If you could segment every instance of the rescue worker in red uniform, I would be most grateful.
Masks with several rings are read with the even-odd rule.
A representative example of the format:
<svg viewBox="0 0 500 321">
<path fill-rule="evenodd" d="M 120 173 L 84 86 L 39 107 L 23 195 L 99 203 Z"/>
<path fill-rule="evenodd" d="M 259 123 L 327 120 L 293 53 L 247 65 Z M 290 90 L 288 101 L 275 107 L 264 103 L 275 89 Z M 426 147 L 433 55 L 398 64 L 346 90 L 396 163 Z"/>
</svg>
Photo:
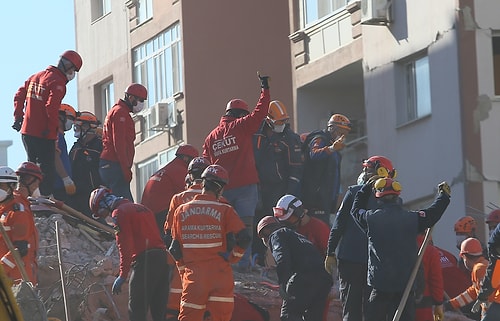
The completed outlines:
<svg viewBox="0 0 500 321">
<path fill-rule="evenodd" d="M 158 228 L 163 237 L 166 216 L 168 212 L 171 199 L 175 194 L 183 191 L 185 186 L 185 177 L 188 165 L 193 159 L 199 155 L 198 151 L 194 146 L 187 144 L 179 146 L 176 151 L 176 156 L 173 160 L 157 171 L 150 177 L 146 185 L 142 194 L 141 204 L 149 208 L 155 215 Z"/>
<path fill-rule="evenodd" d="M 443 303 L 444 299 L 444 292 L 443 273 L 441 268 L 440 253 L 438 249 L 431 244 L 428 244 L 423 255 L 422 262 L 421 262 L 424 272 L 425 286 L 422 298 L 418 298 L 416 306 L 416 314 L 415 321 L 443 321 L 444 317 Z M 424 234 L 419 234 L 417 237 L 417 245 L 420 247 L 424 239 Z"/>
<path fill-rule="evenodd" d="M 103 149 L 100 156 L 99 171 L 103 184 L 111 189 L 115 195 L 134 201 L 130 190 L 130 183 L 132 179 L 132 168 L 135 151 L 134 141 L 135 139 L 135 126 L 130 113 L 138 113 L 144 108 L 144 102 L 147 98 L 147 90 L 142 84 L 133 83 L 126 88 L 124 98 L 119 100 L 108 113 L 105 119 L 102 138 L 103 142 Z"/>
<path fill-rule="evenodd" d="M 257 185 L 259 181 L 255 163 L 253 148 L 253 136 L 258 130 L 268 111 L 270 100 L 268 77 L 259 75 L 261 86 L 261 93 L 258 103 L 252 113 L 249 112 L 248 104 L 240 99 L 233 99 L 228 102 L 225 115 L 221 119 L 219 125 L 206 137 L 203 147 L 203 157 L 207 158 L 211 164 L 219 164 L 228 171 L 232 181 L 226 187 L 224 195 L 234 208 L 246 226 L 250 235 L 253 235 L 253 220 L 258 200 L 258 192 Z M 237 267 L 241 272 L 249 272 L 251 265 L 251 248 L 249 248 L 239 263 Z"/>
<path fill-rule="evenodd" d="M 127 199 L 113 195 L 109 189 L 102 187 L 92 191 L 89 200 L 89 206 L 95 218 L 105 218 L 110 215 L 117 229 L 116 240 L 120 256 L 120 268 L 119 275 L 115 280 L 112 287 L 113 294 L 119 294 L 130 272 L 129 287 L 129 300 L 128 309 L 130 321 L 145 321 L 149 308 L 153 321 L 164 321 L 169 290 L 169 284 L 170 268 L 167 262 L 167 251 L 156 225 L 156 221 L 153 213 L 143 205 L 134 203 Z"/>
<path fill-rule="evenodd" d="M 258 235 L 270 250 L 276 262 L 280 296 L 283 300 L 280 315 L 281 321 L 317 321 L 321 320 L 328 295 L 333 283 L 329 274 L 325 271 L 323 263 L 323 253 L 319 252 L 315 246 L 302 235 L 289 228 L 282 226 L 274 216 L 266 216 L 257 224 L 257 231 Z"/>
<path fill-rule="evenodd" d="M 196 321 L 203 320 L 204 315 L 210 314 L 211 320 L 224 321 L 230 321 L 234 305 L 234 299 L 233 295 L 234 283 L 231 264 L 240 260 L 251 241 L 251 237 L 244 224 L 235 211 L 230 205 L 219 202 L 218 200 L 229 180 L 228 173 L 221 165 L 209 165 L 202 174 L 202 193 L 195 196 L 193 200 L 178 207 L 174 214 L 172 229 L 172 242 L 170 248 L 170 252 L 175 259 L 181 273 L 183 288 L 180 307 L 179 321 Z"/>
<path fill-rule="evenodd" d="M 50 66 L 45 70 L 30 76 L 23 85 L 19 88 L 14 97 L 14 123 L 12 127 L 17 131 L 21 131 L 23 144 L 27 154 L 28 161 L 39 163 L 45 178 L 40 187 L 42 195 L 51 195 L 55 177 L 55 152 L 57 135 L 59 123 L 58 112 L 60 105 L 66 93 L 66 84 L 73 79 L 82 66 L 82 58 L 76 51 L 68 50 L 61 55 L 57 66 Z"/>
<path fill-rule="evenodd" d="M 10 168 L 6 166 L 0 166 L 0 222 L 3 226 L 11 242 L 18 251 L 30 282 L 36 285 L 36 263 L 33 262 L 33 252 L 30 253 L 30 249 L 35 250 L 38 243 L 32 239 L 37 233 L 32 213 L 26 203 L 26 198 L 14 192 L 18 181 L 16 173 Z M 9 278 L 10 278 L 16 283 L 22 280 L 22 274 L 13 254 L 9 249 L 3 238 L 0 243 L 0 263 Z"/>
<path fill-rule="evenodd" d="M 34 232 L 29 234 L 28 245 L 29 243 L 27 256 L 22 257 L 28 274 L 33 276 L 29 278 L 36 287 L 38 279 L 38 271 L 37 256 L 39 245 L 39 234 L 34 221 L 34 216 L 30 208 L 30 202 L 27 197 L 33 197 L 35 198 L 40 197 L 40 191 L 39 186 L 43 178 L 42 172 L 39 166 L 31 162 L 22 162 L 16 170 L 16 174 L 18 177 L 18 187 L 14 192 L 15 198 L 24 201 L 25 209 L 31 213 L 30 229 Z"/>
<path fill-rule="evenodd" d="M 171 236 L 171 228 L 175 211 L 179 206 L 192 200 L 195 195 L 201 194 L 202 190 L 202 182 L 201 175 L 203 172 L 210 164 L 204 157 L 195 157 L 189 164 L 187 170 L 191 184 L 185 191 L 175 194 L 170 201 L 170 205 L 164 227 L 165 237 L 165 243 L 169 245 L 172 239 Z M 182 290 L 182 284 L 180 274 L 174 272 L 171 281 L 169 298 L 167 306 L 167 320 L 177 320 L 178 313 L 179 313 Z M 173 269 L 176 262 L 170 260 L 169 263 Z"/>
</svg>

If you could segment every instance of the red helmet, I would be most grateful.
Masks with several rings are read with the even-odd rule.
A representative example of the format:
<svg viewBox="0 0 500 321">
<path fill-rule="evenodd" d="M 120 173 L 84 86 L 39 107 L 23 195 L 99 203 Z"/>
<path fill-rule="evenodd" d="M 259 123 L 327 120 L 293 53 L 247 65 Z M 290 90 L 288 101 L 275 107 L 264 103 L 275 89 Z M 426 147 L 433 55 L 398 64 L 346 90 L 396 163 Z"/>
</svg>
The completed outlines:
<svg viewBox="0 0 500 321">
<path fill-rule="evenodd" d="M 454 229 L 455 233 L 467 233 L 469 234 L 475 232 L 476 228 L 476 221 L 473 217 L 469 216 L 464 216 L 457 220 L 454 226 Z"/>
<path fill-rule="evenodd" d="M 66 59 L 70 61 L 74 66 L 75 67 L 75 71 L 79 71 L 82 65 L 82 59 L 80 55 L 75 51 L 71 50 L 67 50 L 69 51 L 65 51 L 61 56 L 61 57 Z"/>
<path fill-rule="evenodd" d="M 89 205 L 90 209 L 93 214 L 97 215 L 98 211 L 99 211 L 100 205 L 101 200 L 106 196 L 111 193 L 111 190 L 105 187 L 99 187 L 91 192 L 89 199 Z"/>
<path fill-rule="evenodd" d="M 488 223 L 500 223 L 500 209 L 496 209 L 489 213 L 487 217 L 485 222 Z"/>
<path fill-rule="evenodd" d="M 280 225 L 280 222 L 273 216 L 265 216 L 258 222 L 257 227 L 257 234 L 260 238 L 261 236 L 261 231 L 265 228 L 269 226 L 276 225 Z"/>
<path fill-rule="evenodd" d="M 199 152 L 193 145 L 187 144 L 183 144 L 178 147 L 175 154 L 176 156 L 183 155 L 193 158 L 194 158 L 199 156 Z"/>
<path fill-rule="evenodd" d="M 226 112 L 229 110 L 235 109 L 239 109 L 249 112 L 249 108 L 247 103 L 243 100 L 239 99 L 231 99 L 227 104 L 226 108 Z"/>
<path fill-rule="evenodd" d="M 465 254 L 467 254 L 473 256 L 481 256 L 483 252 L 483 250 L 480 241 L 475 238 L 466 238 L 461 244 L 460 250 L 460 254 L 461 256 Z"/>
<path fill-rule="evenodd" d="M 205 170 L 209 165 L 210 167 L 210 163 L 206 158 L 202 157 L 194 157 L 189 164 L 187 169 L 188 173 L 197 172 L 201 172 Z"/>
<path fill-rule="evenodd" d="M 43 175 L 41 170 L 39 166 L 36 164 L 32 162 L 27 161 L 20 164 L 15 173 L 19 176 L 23 174 L 29 175 L 33 176 L 37 178 L 41 181 L 43 179 Z"/>
<path fill-rule="evenodd" d="M 383 156 L 373 156 L 363 161 L 363 167 L 370 168 L 374 169 L 377 175 L 384 177 L 396 178 L 397 173 L 393 166 L 391 161 L 387 158 Z"/>
<path fill-rule="evenodd" d="M 145 100 L 147 99 L 147 89 L 143 85 L 136 83 L 132 83 L 126 88 L 125 93 L 129 95 L 132 95 Z"/>
<path fill-rule="evenodd" d="M 387 177 L 385 178 L 379 178 L 375 183 L 373 187 L 374 187 L 375 191 L 375 196 L 378 198 L 383 196 L 392 194 L 393 195 L 400 195 L 402 188 L 399 182 Z"/>
<path fill-rule="evenodd" d="M 203 172 L 201 176 L 202 179 L 205 179 L 211 181 L 215 181 L 221 183 L 225 185 L 229 182 L 229 175 L 226 169 L 219 165 L 209 165 Z"/>
</svg>

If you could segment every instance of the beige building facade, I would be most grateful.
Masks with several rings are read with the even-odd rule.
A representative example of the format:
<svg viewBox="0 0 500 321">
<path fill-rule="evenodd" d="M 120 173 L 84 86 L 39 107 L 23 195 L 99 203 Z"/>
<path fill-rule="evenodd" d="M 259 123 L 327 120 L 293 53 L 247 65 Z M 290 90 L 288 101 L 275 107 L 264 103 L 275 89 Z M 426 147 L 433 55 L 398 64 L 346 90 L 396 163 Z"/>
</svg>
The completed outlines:
<svg viewBox="0 0 500 321">
<path fill-rule="evenodd" d="M 170 161 L 177 145 L 184 142 L 200 148 L 206 135 L 218 122 L 228 100 L 240 97 L 252 105 L 257 101 L 259 93 L 256 71 L 271 75 L 272 98 L 282 100 L 288 108 L 295 131 L 302 133 L 325 127 L 330 114 L 341 113 L 350 118 L 354 126 L 343 154 L 342 185 L 344 189 L 354 183 L 361 168 L 361 161 L 371 155 L 384 155 L 392 159 L 403 187 L 402 197 L 409 208 L 420 208 L 430 204 L 439 182 L 445 180 L 451 183 L 453 192 L 452 203 L 434 231 L 434 242 L 450 250 L 455 249 L 453 223 L 461 216 L 470 215 L 478 220 L 480 238 L 485 239 L 484 215 L 500 202 L 500 166 L 496 166 L 500 151 L 496 142 L 500 132 L 500 22 L 497 18 L 500 2 L 496 0 L 366 0 L 358 1 L 336 0 L 243 1 L 139 0 L 130 1 L 92 0 L 75 0 L 77 49 L 85 61 L 78 78 L 78 109 L 95 111 L 101 119 L 130 82 L 141 82 L 149 88 L 148 109 L 136 117 L 136 151 L 132 189 L 136 199 L 140 197 L 145 181 L 153 171 Z"/>
</svg>

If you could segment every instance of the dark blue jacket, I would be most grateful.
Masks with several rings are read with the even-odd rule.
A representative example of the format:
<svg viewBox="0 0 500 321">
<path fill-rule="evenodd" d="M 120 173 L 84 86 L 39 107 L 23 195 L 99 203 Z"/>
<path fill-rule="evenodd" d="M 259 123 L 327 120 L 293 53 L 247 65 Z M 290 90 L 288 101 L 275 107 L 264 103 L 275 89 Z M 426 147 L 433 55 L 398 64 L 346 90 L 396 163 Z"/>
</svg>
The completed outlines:
<svg viewBox="0 0 500 321">
<path fill-rule="evenodd" d="M 493 272 L 497 264 L 497 261 L 500 257 L 500 224 L 498 224 L 492 233 L 489 239 L 488 244 L 488 254 L 489 264 L 487 268 L 486 274 L 481 287 L 478 297 L 479 300 L 486 301 L 491 293 L 496 289 L 491 284 Z"/>
<path fill-rule="evenodd" d="M 337 258 L 351 262 L 367 265 L 368 261 L 368 242 L 366 234 L 363 230 L 359 228 L 354 219 L 350 213 L 356 193 L 361 189 L 362 185 L 353 185 L 348 187 L 346 193 L 338 211 L 334 222 L 330 231 L 327 252 L 327 256 L 336 253 Z M 368 202 L 368 209 L 377 209 L 377 201 L 373 193 Z"/>
<path fill-rule="evenodd" d="M 417 246 L 416 242 L 417 234 L 432 226 L 439 220 L 449 204 L 449 197 L 441 192 L 430 207 L 417 211 L 408 211 L 402 208 L 398 201 L 390 202 L 383 202 L 377 210 L 367 210 L 369 198 L 373 194 L 371 184 L 365 184 L 356 194 L 351 214 L 359 225 L 366 233 L 368 237 L 368 249 L 369 255 L 367 284 L 376 289 L 385 292 L 403 292 L 405 288 L 417 258 Z"/>
<path fill-rule="evenodd" d="M 325 274 L 323 255 L 319 251 L 313 244 L 302 235 L 297 233 L 291 229 L 286 227 L 282 227 L 272 232 L 269 238 L 269 247 L 277 265 L 277 271 L 278 281 L 280 285 L 285 285 L 293 274 L 299 274 L 304 273 L 310 275 L 316 274 L 319 277 Z"/>
<path fill-rule="evenodd" d="M 268 137 L 265 132 L 268 129 L 264 122 L 259 131 L 254 136 L 254 153 L 256 166 L 259 176 L 260 184 L 273 187 L 278 186 L 282 192 L 281 195 L 290 194 L 300 197 L 300 182 L 302 178 L 303 162 L 300 137 L 286 125 L 285 130 L 281 133 L 273 133 Z"/>
</svg>

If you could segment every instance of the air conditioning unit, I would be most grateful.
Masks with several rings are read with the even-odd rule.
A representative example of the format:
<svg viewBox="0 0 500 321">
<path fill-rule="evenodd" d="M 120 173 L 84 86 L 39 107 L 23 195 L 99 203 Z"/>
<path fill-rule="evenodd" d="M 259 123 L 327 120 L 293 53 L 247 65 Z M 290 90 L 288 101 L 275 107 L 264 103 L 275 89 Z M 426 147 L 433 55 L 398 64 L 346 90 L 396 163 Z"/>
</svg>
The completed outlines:
<svg viewBox="0 0 500 321">
<path fill-rule="evenodd" d="M 384 25 L 392 21 L 392 0 L 361 0 L 361 24 L 380 25 Z"/>
<path fill-rule="evenodd" d="M 151 108 L 150 121 L 150 125 L 151 129 L 155 130 L 159 130 L 168 128 L 172 128 L 177 126 L 177 113 L 174 101 L 170 103 L 164 102 L 159 102 L 152 106 Z"/>
</svg>

